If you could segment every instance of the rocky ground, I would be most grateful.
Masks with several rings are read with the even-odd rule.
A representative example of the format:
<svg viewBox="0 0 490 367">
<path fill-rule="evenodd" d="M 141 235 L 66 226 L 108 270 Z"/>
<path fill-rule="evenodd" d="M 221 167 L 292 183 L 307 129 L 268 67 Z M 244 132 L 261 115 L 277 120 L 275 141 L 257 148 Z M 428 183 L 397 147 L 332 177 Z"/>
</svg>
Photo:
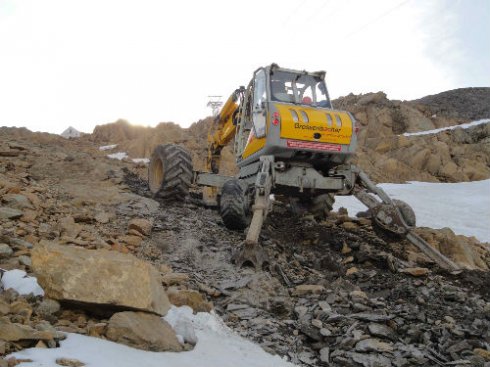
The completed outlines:
<svg viewBox="0 0 490 367">
<path fill-rule="evenodd" d="M 244 234 L 225 229 L 216 211 L 203 207 L 195 194 L 186 203 L 156 202 L 150 197 L 142 173 L 145 169 L 133 163 L 107 159 L 95 144 L 85 139 L 69 140 L 46 134 L 34 134 L 22 129 L 4 129 L 0 130 L 0 266 L 2 270 L 20 269 L 37 276 L 46 292 L 45 296 L 21 296 L 11 290 L 0 292 L 0 356 L 27 347 L 56 347 L 66 331 L 114 340 L 148 350 L 183 350 L 193 348 L 192 334 L 182 345 L 163 324 L 161 336 L 150 332 L 169 304 L 189 305 L 196 311 L 215 311 L 237 332 L 257 342 L 267 351 L 286 357 L 300 366 L 490 366 L 490 274 L 482 269 L 490 267 L 490 255 L 485 248 L 472 240 L 462 243 L 453 235 L 422 228 L 419 233 L 461 265 L 473 268 L 456 274 L 448 274 L 434 267 L 409 244 L 375 231 L 369 219 L 355 219 L 336 213 L 320 224 L 307 217 L 297 219 L 280 206 L 267 222 L 261 238 L 271 261 L 271 268 L 257 272 L 248 268 L 239 269 L 230 263 L 231 254 L 244 239 Z M 146 290 L 164 309 L 153 309 L 155 302 L 141 303 L 141 294 L 136 289 Z M 67 279 L 80 279 L 70 288 L 66 288 Z M 16 364 L 18 360 L 0 361 L 0 366 Z M 461 256 L 469 248 L 472 255 Z M 128 342 L 128 329 L 133 335 Z M 136 324 L 146 326 L 135 330 Z M 115 303 L 114 294 L 121 296 Z"/>
</svg>

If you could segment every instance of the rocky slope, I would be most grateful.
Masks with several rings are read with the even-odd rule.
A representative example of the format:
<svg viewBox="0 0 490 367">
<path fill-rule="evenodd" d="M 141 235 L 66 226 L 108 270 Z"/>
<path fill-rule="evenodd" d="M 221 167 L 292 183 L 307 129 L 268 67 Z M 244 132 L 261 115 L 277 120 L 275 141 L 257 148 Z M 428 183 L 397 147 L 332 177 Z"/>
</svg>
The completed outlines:
<svg viewBox="0 0 490 367">
<path fill-rule="evenodd" d="M 385 94 L 381 92 L 362 95 L 349 95 L 333 101 L 335 107 L 352 112 L 360 124 L 359 147 L 355 160 L 374 180 L 381 182 L 402 182 L 412 180 L 439 182 L 459 182 L 490 178 L 490 128 L 488 124 L 465 130 L 460 129 L 442 132 L 433 135 L 404 137 L 402 133 L 422 131 L 461 124 L 477 119 L 490 118 L 490 88 L 466 88 L 446 92 L 414 101 L 394 101 L 387 99 Z M 163 123 L 154 128 L 132 126 L 124 121 L 98 126 L 87 139 L 101 145 L 118 144 L 117 150 L 127 152 L 131 158 L 149 157 L 156 145 L 171 142 L 176 142 L 184 145 L 192 152 L 195 168 L 201 169 L 206 152 L 207 134 L 212 118 L 207 118 L 196 123 L 186 130 L 173 123 Z M 226 174 L 235 173 L 234 157 L 229 146 L 223 152 L 221 172 Z"/>
<path fill-rule="evenodd" d="M 213 308 L 237 332 L 257 342 L 267 351 L 278 354 L 302 366 L 428 366 L 449 364 L 455 366 L 483 366 L 490 361 L 490 296 L 488 292 L 490 253 L 482 244 L 447 231 L 420 229 L 420 234 L 459 264 L 469 269 L 455 275 L 441 272 L 407 242 L 378 233 L 367 218 L 354 219 L 336 213 L 322 223 L 292 216 L 280 206 L 265 225 L 262 241 L 273 261 L 269 270 L 256 272 L 246 268 L 238 269 L 230 263 L 231 254 L 244 239 L 244 233 L 226 230 L 217 212 L 201 206 L 198 200 L 190 199 L 185 203 L 157 202 L 150 197 L 146 183 L 138 174 L 138 164 L 108 159 L 98 148 L 102 143 L 84 138 L 67 140 L 53 135 L 31 133 L 24 129 L 2 129 L 0 135 L 0 270 L 20 269 L 37 276 L 46 296 L 20 295 L 11 290 L 0 291 L 0 356 L 25 347 L 56 347 L 67 331 L 113 340 L 143 349 L 180 351 L 192 348 L 196 341 L 190 338 L 176 344 L 175 333 L 154 314 L 164 314 L 168 304 L 191 306 L 196 312 L 207 312 Z M 196 143 L 179 133 L 176 140 L 188 144 Z M 207 134 L 202 129 L 190 130 L 195 138 Z M 20 362 L 10 358 L 10 365 Z"/>
</svg>

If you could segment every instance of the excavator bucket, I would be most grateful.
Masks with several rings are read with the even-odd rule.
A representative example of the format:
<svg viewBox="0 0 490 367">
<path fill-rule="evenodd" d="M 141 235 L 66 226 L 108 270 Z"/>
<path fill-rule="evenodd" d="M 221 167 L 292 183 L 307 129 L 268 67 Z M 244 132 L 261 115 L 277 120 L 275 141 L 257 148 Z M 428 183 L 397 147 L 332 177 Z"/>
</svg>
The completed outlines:
<svg viewBox="0 0 490 367">
<path fill-rule="evenodd" d="M 248 265 L 251 265 L 258 271 L 262 270 L 264 266 L 269 265 L 269 260 L 267 255 L 263 248 L 257 242 L 249 241 L 245 241 L 242 245 L 232 256 L 232 262 L 238 266 L 241 267 Z"/>
</svg>

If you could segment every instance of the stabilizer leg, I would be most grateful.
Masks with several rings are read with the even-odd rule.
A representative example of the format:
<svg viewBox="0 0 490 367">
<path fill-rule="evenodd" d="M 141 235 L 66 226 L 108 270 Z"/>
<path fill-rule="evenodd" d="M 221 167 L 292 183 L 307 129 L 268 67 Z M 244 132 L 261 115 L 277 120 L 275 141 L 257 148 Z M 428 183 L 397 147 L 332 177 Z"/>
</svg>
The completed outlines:
<svg viewBox="0 0 490 367">
<path fill-rule="evenodd" d="M 414 245 L 422 252 L 441 267 L 451 271 L 458 270 L 458 266 L 448 258 L 430 245 L 412 230 L 414 228 L 407 223 L 407 219 L 403 214 L 400 206 L 386 194 L 386 192 L 374 184 L 363 171 L 357 168 L 359 173 L 358 178 L 358 182 L 353 191 L 355 197 L 368 207 L 376 224 L 383 229 L 390 232 L 404 237 Z M 382 200 L 378 201 L 375 195 Z"/>
<path fill-rule="evenodd" d="M 270 194 L 272 186 L 272 177 L 271 172 L 273 160 L 272 156 L 261 157 L 262 165 L 261 172 L 258 174 L 255 186 L 255 202 L 252 208 L 253 212 L 252 220 L 247 233 L 246 239 L 239 250 L 232 255 L 232 261 L 240 267 L 248 263 L 253 264 L 256 270 L 260 271 L 265 264 L 269 264 L 268 256 L 260 245 L 259 240 L 260 233 L 264 222 L 271 207 L 270 198 Z"/>
</svg>

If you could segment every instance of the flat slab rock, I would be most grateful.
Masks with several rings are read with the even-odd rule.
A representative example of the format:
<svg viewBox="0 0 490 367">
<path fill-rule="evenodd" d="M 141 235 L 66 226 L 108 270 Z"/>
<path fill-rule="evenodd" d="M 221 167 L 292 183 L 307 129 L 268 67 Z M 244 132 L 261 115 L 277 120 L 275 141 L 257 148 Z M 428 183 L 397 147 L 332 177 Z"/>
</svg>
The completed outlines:
<svg viewBox="0 0 490 367">
<path fill-rule="evenodd" d="M 175 332 L 168 323 L 158 316 L 141 312 L 133 312 L 127 311 L 114 314 L 109 321 L 106 337 L 110 340 L 140 349 L 158 352 L 170 351 L 177 352 L 184 350 L 178 340 Z"/>
<path fill-rule="evenodd" d="M 32 251 L 32 268 L 45 292 L 46 297 L 60 301 L 70 301 L 82 305 L 105 305 L 109 307 L 125 308 L 145 311 L 164 316 L 170 307 L 168 298 L 161 284 L 159 274 L 155 268 L 149 263 L 142 261 L 131 255 L 114 251 L 102 250 L 91 250 L 70 246 L 63 246 L 45 241 L 41 241 Z"/>
</svg>

